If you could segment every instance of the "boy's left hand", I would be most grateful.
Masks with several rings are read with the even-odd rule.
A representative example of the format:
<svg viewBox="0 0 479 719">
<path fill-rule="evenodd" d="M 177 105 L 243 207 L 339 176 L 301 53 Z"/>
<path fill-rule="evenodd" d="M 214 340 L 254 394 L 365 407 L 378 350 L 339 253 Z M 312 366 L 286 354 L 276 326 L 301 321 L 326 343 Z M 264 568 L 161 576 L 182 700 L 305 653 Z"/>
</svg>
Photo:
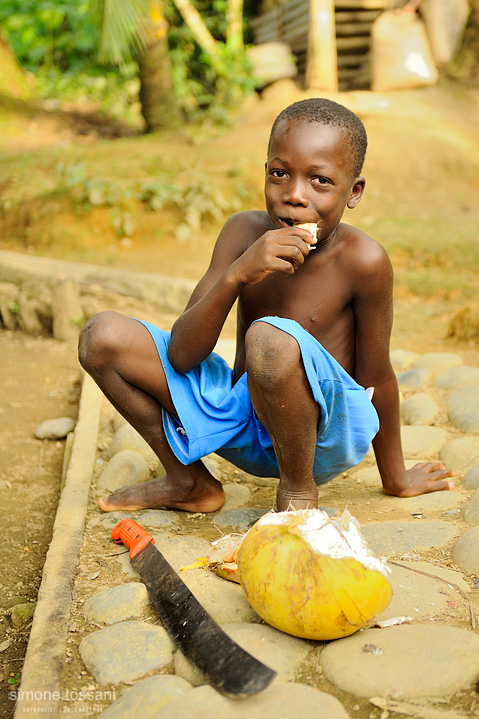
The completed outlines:
<svg viewBox="0 0 479 719">
<path fill-rule="evenodd" d="M 454 472 L 445 468 L 443 464 L 439 462 L 420 462 L 405 472 L 405 482 L 403 487 L 395 491 L 384 490 L 389 494 L 404 498 L 417 496 L 437 491 L 448 490 L 454 489 L 454 483 L 450 481 L 445 481 L 445 478 L 454 476 Z"/>
</svg>

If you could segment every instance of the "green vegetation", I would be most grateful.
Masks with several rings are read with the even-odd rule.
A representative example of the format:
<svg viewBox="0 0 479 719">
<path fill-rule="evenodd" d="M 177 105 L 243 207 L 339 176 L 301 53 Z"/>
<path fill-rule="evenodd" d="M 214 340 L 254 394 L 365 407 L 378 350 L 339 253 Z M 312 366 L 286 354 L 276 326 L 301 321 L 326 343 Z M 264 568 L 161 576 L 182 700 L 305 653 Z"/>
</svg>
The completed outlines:
<svg viewBox="0 0 479 719">
<path fill-rule="evenodd" d="M 229 40 L 227 20 L 230 0 L 200 0 L 194 5 L 188 0 L 176 4 L 171 0 L 118 0 L 107 2 L 92 0 L 5 0 L 0 5 L 0 25 L 21 65 L 35 77 L 35 91 L 39 96 L 58 100 L 96 103 L 102 111 L 138 126 L 141 111 L 150 130 L 184 121 L 203 120 L 205 115 L 215 122 L 228 122 L 228 109 L 254 88 L 242 46 Z M 196 21 L 200 23 L 199 36 L 194 24 L 186 22 L 178 8 L 184 4 L 197 13 Z M 201 44 L 201 30 L 210 40 L 209 52 Z M 166 109 L 171 114 L 174 107 L 177 113 L 166 119 Z M 162 105 L 162 116 L 158 119 L 158 104 Z"/>
<path fill-rule="evenodd" d="M 4 0 L 0 5 L 0 26 L 8 38 L 12 50 L 24 69 L 35 77 L 34 88 L 37 95 L 44 98 L 53 98 L 58 101 L 93 102 L 102 110 L 118 118 L 122 118 L 138 124 L 138 100 L 139 82 L 137 76 L 137 66 L 135 62 L 126 63 L 120 68 L 102 66 L 97 59 L 101 31 L 98 4 L 95 0 L 64 0 L 57 2 L 50 0 Z"/>
<path fill-rule="evenodd" d="M 165 173 L 159 173 L 152 177 L 135 180 L 121 180 L 89 174 L 86 163 L 68 164 L 59 163 L 55 170 L 59 182 L 50 195 L 59 196 L 65 193 L 69 195 L 78 214 L 82 215 L 95 207 L 109 208 L 110 223 L 118 237 L 131 237 L 138 229 L 138 216 L 142 208 L 152 212 L 158 212 L 166 208 L 177 210 L 179 219 L 174 231 L 175 240 L 185 241 L 204 226 L 204 222 L 212 219 L 220 223 L 227 215 L 242 208 L 242 202 L 249 199 L 249 191 L 244 183 L 238 181 L 227 199 L 216 183 L 204 173 L 199 172 L 181 184 L 173 182 L 171 176 Z"/>
</svg>

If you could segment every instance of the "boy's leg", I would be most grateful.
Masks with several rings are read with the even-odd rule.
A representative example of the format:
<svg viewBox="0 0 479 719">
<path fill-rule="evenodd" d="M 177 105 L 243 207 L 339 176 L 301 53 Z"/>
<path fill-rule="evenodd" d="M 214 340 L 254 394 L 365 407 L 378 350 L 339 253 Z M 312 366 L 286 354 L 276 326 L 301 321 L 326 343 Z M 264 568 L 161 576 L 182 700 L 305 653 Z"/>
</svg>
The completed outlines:
<svg viewBox="0 0 479 719">
<path fill-rule="evenodd" d="M 162 416 L 162 407 L 176 415 L 164 372 L 153 340 L 147 329 L 137 321 L 114 312 L 103 312 L 91 318 L 82 330 L 79 346 L 79 361 L 116 408 L 149 444 L 164 466 L 166 475 L 147 482 L 118 490 L 108 497 L 99 500 L 99 505 L 102 510 L 126 509 L 130 510 L 151 507 L 162 507 L 205 512 L 218 510 L 224 504 L 224 494 L 221 483 L 214 479 L 200 460 L 187 466 L 180 463 L 170 448 L 163 429 Z"/>
<path fill-rule="evenodd" d="M 320 410 L 312 395 L 311 389 L 305 373 L 298 344 L 292 336 L 265 322 L 258 321 L 249 328 L 246 335 L 246 362 L 249 392 L 257 415 L 269 433 L 277 457 L 280 473 L 280 481 L 277 493 L 277 509 L 281 511 L 291 509 L 313 508 L 318 506 L 318 490 L 313 478 L 313 467 Z"/>
</svg>

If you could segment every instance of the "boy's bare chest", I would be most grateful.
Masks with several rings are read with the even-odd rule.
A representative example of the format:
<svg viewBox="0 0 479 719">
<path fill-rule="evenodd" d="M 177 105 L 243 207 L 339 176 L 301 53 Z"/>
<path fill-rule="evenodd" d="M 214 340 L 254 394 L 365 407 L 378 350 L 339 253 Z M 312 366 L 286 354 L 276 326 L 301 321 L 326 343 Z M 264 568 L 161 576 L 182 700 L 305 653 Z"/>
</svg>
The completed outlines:
<svg viewBox="0 0 479 719">
<path fill-rule="evenodd" d="M 305 264 L 293 275 L 273 274 L 258 284 L 247 286 L 241 294 L 239 305 L 239 318 L 245 332 L 253 320 L 269 315 L 286 317 L 295 320 L 319 341 L 344 365 L 351 365 L 354 342 L 354 320 L 352 307 L 350 283 L 342 268 L 336 264 L 323 268 L 319 262 L 309 268 Z"/>
</svg>

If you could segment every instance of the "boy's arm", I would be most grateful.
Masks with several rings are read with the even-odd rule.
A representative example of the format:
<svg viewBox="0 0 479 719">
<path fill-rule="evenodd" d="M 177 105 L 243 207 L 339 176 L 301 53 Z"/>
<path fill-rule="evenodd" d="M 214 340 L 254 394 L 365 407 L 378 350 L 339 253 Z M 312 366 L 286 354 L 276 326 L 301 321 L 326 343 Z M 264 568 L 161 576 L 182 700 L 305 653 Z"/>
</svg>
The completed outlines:
<svg viewBox="0 0 479 719">
<path fill-rule="evenodd" d="M 393 273 L 389 259 L 383 249 L 373 245 L 369 251 L 370 256 L 362 264 L 359 280 L 354 296 L 354 308 L 356 328 L 356 351 L 355 380 L 364 387 L 374 386 L 373 402 L 379 416 L 380 430 L 372 442 L 385 493 L 401 497 L 408 497 L 453 488 L 453 483 L 444 480 L 454 474 L 438 462 L 419 463 L 409 470 L 405 469 L 401 443 L 399 397 L 396 377 L 390 362 L 389 347 L 393 316 Z"/>
<path fill-rule="evenodd" d="M 168 355 L 170 362 L 177 371 L 185 372 L 196 366 L 210 354 L 214 347 L 229 313 L 244 286 L 258 282 L 272 272 L 284 272 L 291 275 L 302 264 L 309 251 L 308 245 L 311 241 L 311 233 L 297 227 L 272 230 L 265 212 L 241 212 L 232 216 L 225 224 L 217 240 L 208 270 L 195 288 L 185 310 L 173 325 Z"/>
</svg>

